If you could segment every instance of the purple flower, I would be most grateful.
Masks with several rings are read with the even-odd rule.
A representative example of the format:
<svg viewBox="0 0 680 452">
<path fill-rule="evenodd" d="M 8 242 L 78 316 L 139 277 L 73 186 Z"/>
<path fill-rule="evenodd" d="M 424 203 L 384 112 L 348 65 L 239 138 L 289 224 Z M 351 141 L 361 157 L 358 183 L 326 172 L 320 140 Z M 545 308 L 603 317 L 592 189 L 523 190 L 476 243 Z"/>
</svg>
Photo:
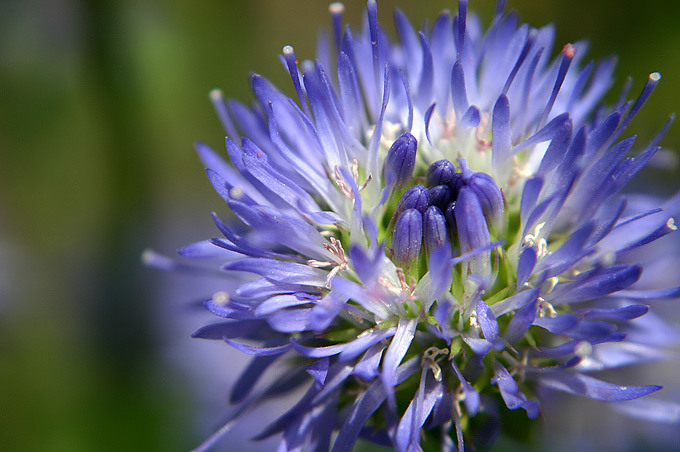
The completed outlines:
<svg viewBox="0 0 680 452">
<path fill-rule="evenodd" d="M 284 47 L 282 58 L 289 72 L 297 98 L 291 100 L 259 75 L 251 79 L 256 101 L 252 109 L 210 93 L 227 135 L 226 149 L 231 164 L 203 144 L 197 147 L 210 181 L 238 219 L 237 226 L 214 221 L 223 236 L 182 249 L 186 257 L 214 256 L 215 248 L 230 251 L 220 270 L 250 277 L 236 289 L 206 301 L 205 307 L 224 321 L 203 327 L 195 336 L 220 340 L 254 358 L 240 379 L 233 413 L 225 427 L 199 449 L 210 447 L 245 412 L 276 395 L 304 386 L 306 392 L 292 408 L 255 437 L 282 435 L 280 450 L 350 450 L 360 437 L 403 450 L 420 450 L 421 438 L 440 442 L 442 450 L 461 449 L 485 426 L 469 421 L 478 415 L 495 420 L 500 410 L 519 410 L 532 419 L 541 413 L 539 394 L 544 388 L 611 402 L 634 400 L 660 390 L 659 386 L 620 386 L 591 375 L 594 371 L 645 362 L 651 355 L 633 350 L 660 350 L 664 342 L 651 346 L 632 334 L 632 322 L 648 313 L 647 300 L 678 297 L 680 290 L 669 278 L 641 285 L 645 269 L 655 258 L 644 250 L 677 227 L 661 205 L 629 213 L 622 189 L 653 156 L 668 123 L 647 146 L 627 157 L 635 139 L 619 137 L 660 80 L 653 72 L 638 99 L 607 107 L 600 102 L 612 82 L 613 60 L 581 66 L 583 46 L 567 44 L 556 58 L 550 57 L 553 29 L 520 26 L 500 8 L 486 32 L 461 0 L 456 17 L 444 11 L 427 31 L 416 32 L 400 10 L 395 15 L 399 43 L 391 42 L 377 22 L 377 3 L 368 1 L 366 26 L 358 32 L 342 27 L 342 5 L 331 4 L 335 40 L 322 48 L 317 60 L 298 63 L 292 47 Z M 289 370 L 272 384 L 260 384 L 261 373 L 273 364 Z M 152 262 L 168 269 L 187 265 L 153 257 Z"/>
</svg>

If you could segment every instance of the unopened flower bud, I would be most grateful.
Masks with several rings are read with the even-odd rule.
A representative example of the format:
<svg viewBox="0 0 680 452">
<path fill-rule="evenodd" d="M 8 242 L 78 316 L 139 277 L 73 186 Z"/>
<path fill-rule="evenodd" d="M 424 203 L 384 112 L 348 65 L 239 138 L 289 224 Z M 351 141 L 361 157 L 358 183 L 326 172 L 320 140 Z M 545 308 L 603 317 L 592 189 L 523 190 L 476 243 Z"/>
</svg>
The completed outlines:
<svg viewBox="0 0 680 452">
<path fill-rule="evenodd" d="M 427 177 L 427 187 L 433 187 L 439 185 L 448 185 L 456 172 L 455 166 L 448 160 L 444 159 L 434 163 L 428 168 Z"/>
<path fill-rule="evenodd" d="M 438 185 L 430 189 L 430 205 L 438 207 L 442 211 L 446 208 L 451 200 L 451 188 L 447 185 Z"/>
<path fill-rule="evenodd" d="M 445 217 L 441 209 L 435 206 L 430 206 L 426 211 L 424 215 L 423 226 L 423 234 L 426 248 L 429 253 L 440 247 L 448 243 L 448 232 Z"/>
<path fill-rule="evenodd" d="M 396 213 L 398 214 L 408 209 L 415 209 L 422 213 L 424 213 L 428 206 L 431 198 L 429 190 L 420 184 L 417 184 L 407 190 L 401 198 L 398 204 L 397 211 Z"/>
<path fill-rule="evenodd" d="M 488 222 L 493 224 L 497 228 L 501 227 L 504 211 L 504 197 L 502 192 L 492 177 L 486 173 L 476 172 L 470 179 L 468 183 L 469 187 L 474 191 L 479 201 L 485 216 Z"/>
<path fill-rule="evenodd" d="M 421 249 L 423 233 L 423 224 L 421 212 L 415 209 L 406 209 L 399 217 L 396 224 L 393 235 L 393 244 L 394 260 L 397 265 L 406 266 L 418 258 Z"/>
<path fill-rule="evenodd" d="M 387 185 L 395 184 L 400 186 L 411 180 L 415 164 L 417 145 L 417 141 L 415 137 L 406 131 L 393 144 L 389 150 L 384 165 L 384 176 Z"/>
</svg>

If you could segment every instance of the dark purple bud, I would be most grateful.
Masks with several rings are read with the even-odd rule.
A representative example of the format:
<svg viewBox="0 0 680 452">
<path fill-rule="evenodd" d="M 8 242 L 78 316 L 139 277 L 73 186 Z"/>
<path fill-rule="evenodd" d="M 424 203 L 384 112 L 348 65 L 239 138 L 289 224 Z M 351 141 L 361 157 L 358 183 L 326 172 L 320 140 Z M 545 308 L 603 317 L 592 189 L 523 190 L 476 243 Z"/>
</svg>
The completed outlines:
<svg viewBox="0 0 680 452">
<path fill-rule="evenodd" d="M 504 212 L 504 197 L 502 192 L 492 177 L 486 173 L 476 172 L 472 176 L 468 182 L 469 187 L 474 191 L 481 206 L 485 216 L 488 222 L 493 224 L 498 229 L 501 225 Z"/>
<path fill-rule="evenodd" d="M 456 202 L 455 215 L 458 237 L 461 253 L 466 253 L 486 246 L 491 243 L 488 228 L 481 205 L 475 192 L 469 186 L 463 186 L 460 191 Z M 490 252 L 484 252 L 472 258 L 469 262 L 469 268 L 471 273 L 486 277 L 491 277 Z"/>
<path fill-rule="evenodd" d="M 455 166 L 448 160 L 444 159 L 434 163 L 428 168 L 427 177 L 427 187 L 433 187 L 439 185 L 448 185 L 456 172 Z"/>
<path fill-rule="evenodd" d="M 455 173 L 452 178 L 452 179 L 449 184 L 449 185 L 451 189 L 451 196 L 453 200 L 457 199 L 458 193 L 461 187 L 465 184 L 461 173 Z"/>
<path fill-rule="evenodd" d="M 445 218 L 447 222 L 448 228 L 452 235 L 452 239 L 457 236 L 457 229 L 455 217 L 455 211 L 456 201 L 451 201 L 444 212 Z"/>
<path fill-rule="evenodd" d="M 406 209 L 399 217 L 396 224 L 393 235 L 393 241 L 394 260 L 397 265 L 401 266 L 405 266 L 413 262 L 419 255 L 421 248 L 423 233 L 423 224 L 421 212 L 415 209 Z"/>
<path fill-rule="evenodd" d="M 448 231 L 446 225 L 446 219 L 441 209 L 435 206 L 430 206 L 426 211 L 424 215 L 423 228 L 423 232 L 425 244 L 427 251 L 431 253 L 438 248 L 448 243 Z"/>
<path fill-rule="evenodd" d="M 398 204 L 397 211 L 396 213 L 398 214 L 408 209 L 415 209 L 422 213 L 424 213 L 430 202 L 430 191 L 421 184 L 417 184 L 407 190 L 401 198 Z"/>
<path fill-rule="evenodd" d="M 438 207 L 442 211 L 446 208 L 451 200 L 451 188 L 447 185 L 439 185 L 430 189 L 430 205 Z"/>
<path fill-rule="evenodd" d="M 411 180 L 415 164 L 417 145 L 417 141 L 415 137 L 406 131 L 393 144 L 389 150 L 384 165 L 384 176 L 387 185 L 393 184 L 402 185 Z"/>
</svg>

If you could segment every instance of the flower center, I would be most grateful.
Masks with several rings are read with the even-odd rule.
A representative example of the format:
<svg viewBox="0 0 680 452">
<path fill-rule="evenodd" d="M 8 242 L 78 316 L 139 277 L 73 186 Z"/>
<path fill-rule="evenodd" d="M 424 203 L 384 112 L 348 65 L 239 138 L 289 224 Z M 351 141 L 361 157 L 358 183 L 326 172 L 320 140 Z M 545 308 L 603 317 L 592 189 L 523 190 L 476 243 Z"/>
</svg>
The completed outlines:
<svg viewBox="0 0 680 452">
<path fill-rule="evenodd" d="M 466 160 L 461 158 L 458 162 L 458 168 L 448 159 L 439 160 L 430 165 L 422 182 L 407 189 L 399 199 L 390 222 L 394 227 L 392 233 L 393 262 L 412 274 L 416 273 L 420 257 L 430 255 L 440 247 L 452 247 L 462 253 L 480 253 L 469 261 L 468 274 L 476 274 L 486 280 L 490 278 L 490 252 L 491 236 L 501 232 L 504 222 L 505 199 L 501 190 L 489 174 L 474 171 L 468 168 Z M 416 144 L 409 134 L 403 134 L 390 149 L 385 164 L 385 179 L 387 186 L 399 186 L 412 179 Z"/>
</svg>

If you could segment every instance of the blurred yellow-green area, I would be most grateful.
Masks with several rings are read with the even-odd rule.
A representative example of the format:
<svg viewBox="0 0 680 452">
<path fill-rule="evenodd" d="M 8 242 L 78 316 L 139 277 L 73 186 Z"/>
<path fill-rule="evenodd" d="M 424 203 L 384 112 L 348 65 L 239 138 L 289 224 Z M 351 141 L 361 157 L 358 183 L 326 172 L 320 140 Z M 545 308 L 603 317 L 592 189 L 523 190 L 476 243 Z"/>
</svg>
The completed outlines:
<svg viewBox="0 0 680 452">
<path fill-rule="evenodd" d="M 289 83 L 277 57 L 285 43 L 293 45 L 299 58 L 313 58 L 317 29 L 330 26 L 325 0 L 192 0 L 0 0 L 0 451 L 185 451 L 199 444 L 227 411 L 228 373 L 232 368 L 224 344 L 213 347 L 188 336 L 206 318 L 197 319 L 193 305 L 210 293 L 210 280 L 165 274 L 143 267 L 139 257 L 146 247 L 171 255 L 179 246 L 214 235 L 209 212 L 227 210 L 210 186 L 191 147 L 197 139 L 222 150 L 224 135 L 207 98 L 210 89 L 219 87 L 230 97 L 250 101 L 248 73 L 259 72 L 290 93 Z M 557 45 L 586 38 L 591 41 L 590 58 L 620 55 L 612 100 L 629 74 L 634 78 L 633 93 L 639 92 L 649 72 L 660 71 L 665 79 L 629 130 L 645 140 L 654 135 L 669 114 L 679 109 L 680 89 L 680 3 L 671 0 L 646 3 L 616 0 L 517 0 L 508 2 L 526 22 L 538 27 L 552 21 L 557 26 Z M 380 1 L 380 17 L 392 34 L 391 10 L 398 4 L 416 24 L 433 19 L 442 8 L 457 9 L 455 0 Z M 347 1 L 346 21 L 359 27 L 364 8 L 363 1 Z M 470 6 L 488 24 L 495 4 L 492 0 L 471 0 Z M 674 126 L 663 141 L 668 149 L 680 148 L 680 127 Z M 655 172 L 654 180 L 677 181 L 670 173 Z M 223 450 L 243 450 L 232 445 L 222 444 Z"/>
</svg>

